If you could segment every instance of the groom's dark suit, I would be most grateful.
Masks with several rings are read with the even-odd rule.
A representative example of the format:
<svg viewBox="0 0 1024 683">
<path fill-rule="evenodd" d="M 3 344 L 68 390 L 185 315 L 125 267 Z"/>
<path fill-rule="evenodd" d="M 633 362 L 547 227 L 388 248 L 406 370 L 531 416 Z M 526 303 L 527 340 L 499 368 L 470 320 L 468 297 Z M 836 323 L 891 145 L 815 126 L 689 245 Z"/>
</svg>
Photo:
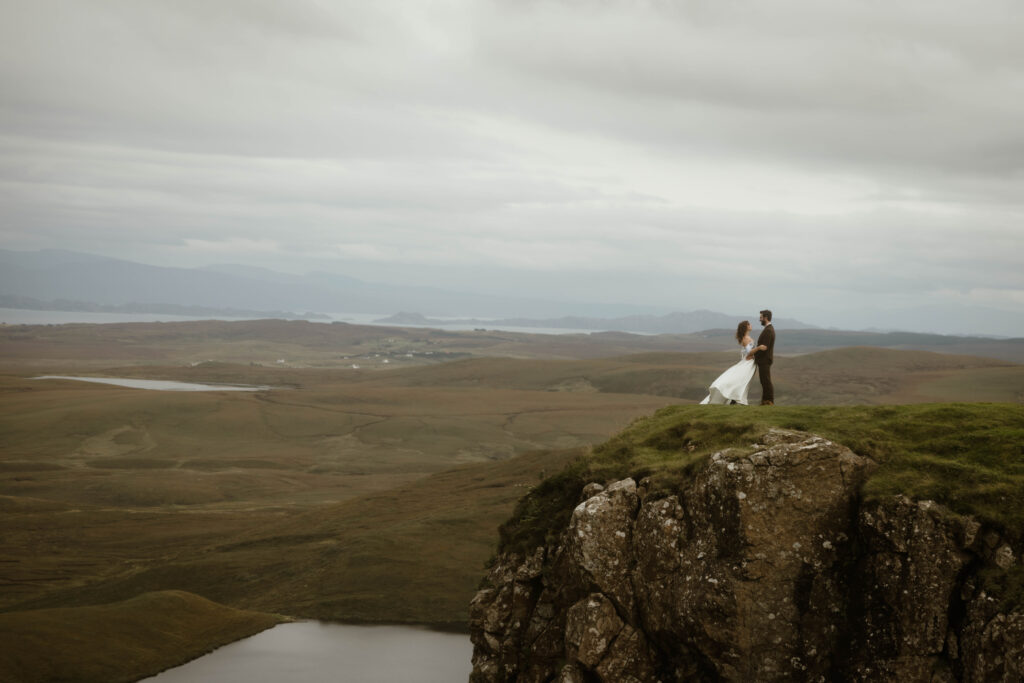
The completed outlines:
<svg viewBox="0 0 1024 683">
<path fill-rule="evenodd" d="M 755 352 L 754 359 L 758 369 L 759 378 L 762 388 L 762 404 L 766 401 L 774 402 L 774 391 L 771 378 L 771 366 L 773 362 L 773 352 L 775 340 L 775 333 L 773 325 L 769 322 L 758 337 L 757 346 L 765 345 L 768 350 Z"/>
</svg>

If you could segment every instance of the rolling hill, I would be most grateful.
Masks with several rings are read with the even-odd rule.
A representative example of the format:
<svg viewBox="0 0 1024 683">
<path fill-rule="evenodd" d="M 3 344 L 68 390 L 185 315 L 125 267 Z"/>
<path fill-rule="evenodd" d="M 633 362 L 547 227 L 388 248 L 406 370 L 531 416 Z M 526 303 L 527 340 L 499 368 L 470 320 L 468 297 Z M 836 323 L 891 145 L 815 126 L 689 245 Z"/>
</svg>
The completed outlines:
<svg viewBox="0 0 1024 683">
<path fill-rule="evenodd" d="M 823 431 L 852 447 L 891 458 L 889 484 L 950 496 L 957 475 L 970 476 L 978 486 L 962 500 L 993 516 L 985 491 L 1018 492 L 1016 454 L 997 433 L 1002 423 L 1016 425 L 1024 402 L 1024 365 L 976 356 L 857 346 L 776 357 L 777 408 L 695 406 L 709 382 L 737 358 L 729 343 L 692 336 L 641 336 L 616 333 L 560 336 L 424 330 L 270 321 L 0 327 L 0 540 L 0 621 L 18 631 L 43 618 L 46 639 L 82 649 L 77 630 L 102 614 L 135 614 L 135 607 L 166 591 L 180 591 L 236 609 L 338 620 L 465 625 L 467 604 L 497 543 L 497 528 L 526 493 L 558 485 L 557 473 L 624 429 L 627 441 L 645 427 L 678 418 L 701 423 L 689 433 L 707 449 L 771 424 Z M 65 380 L 32 380 L 42 374 L 113 376 L 269 385 L 267 392 L 156 392 Z M 947 447 L 952 463 L 906 447 L 922 433 L 915 423 L 945 430 L 923 447 Z M 973 443 L 997 445 L 997 462 L 974 461 Z M 964 424 L 985 438 L 956 441 Z M 680 352 L 691 341 L 698 352 Z"/>
</svg>

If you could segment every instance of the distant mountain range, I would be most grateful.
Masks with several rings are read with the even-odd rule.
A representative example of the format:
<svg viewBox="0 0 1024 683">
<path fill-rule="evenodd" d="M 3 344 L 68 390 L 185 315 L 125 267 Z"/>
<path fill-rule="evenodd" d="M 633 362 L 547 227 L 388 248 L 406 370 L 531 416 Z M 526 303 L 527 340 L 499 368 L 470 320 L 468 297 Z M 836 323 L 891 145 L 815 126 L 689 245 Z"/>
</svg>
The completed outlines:
<svg viewBox="0 0 1024 683">
<path fill-rule="evenodd" d="M 548 299 L 504 297 L 426 287 L 372 283 L 333 273 L 315 272 L 299 275 L 235 264 L 190 268 L 157 266 L 66 250 L 13 251 L 0 249 L 0 307 L 45 310 L 210 316 L 324 319 L 331 314 L 382 315 L 392 311 L 416 311 L 381 319 L 385 324 L 404 325 L 546 328 L 550 329 L 611 330 L 655 334 L 686 334 L 710 329 L 733 330 L 740 319 L 749 319 L 756 325 L 752 311 L 740 316 L 705 310 L 667 313 L 664 309 L 643 305 L 558 301 L 554 296 Z M 938 331 L 966 336 L 979 332 L 1020 338 L 1024 325 L 1024 314 L 951 304 L 942 308 L 919 307 L 902 311 L 848 311 L 851 327 L 873 325 L 891 330 Z M 774 322 L 779 329 L 803 330 L 821 327 L 781 316 Z"/>
<path fill-rule="evenodd" d="M 300 319 L 307 320 L 330 320 L 330 316 L 313 312 L 299 313 L 287 311 L 263 311 L 190 305 L 149 303 L 145 304 L 135 302 L 124 304 L 99 304 L 74 300 L 60 299 L 46 301 L 29 297 L 4 295 L 0 293 L 0 308 L 47 311 L 132 314 L 149 313 L 186 317 L 217 317 L 247 319 L 258 318 Z"/>
<path fill-rule="evenodd" d="M 528 318 L 481 319 L 444 319 L 430 318 L 418 313 L 403 312 L 374 321 L 381 324 L 430 326 L 459 325 L 470 325 L 482 327 L 513 327 L 590 330 L 595 331 L 620 331 L 656 334 L 686 334 L 719 328 L 734 329 L 743 318 L 736 315 L 729 315 L 706 310 L 689 312 L 674 312 L 664 315 L 634 315 L 612 318 L 569 316 L 542 319 Z M 780 329 L 814 329 L 814 327 L 796 320 L 780 318 L 772 322 Z M 758 321 L 752 320 L 753 325 L 758 328 Z"/>
<path fill-rule="evenodd" d="M 233 264 L 193 268 L 155 266 L 66 250 L 44 250 L 29 252 L 0 250 L 0 293 L 10 302 L 28 298 L 44 302 L 67 301 L 77 305 L 130 306 L 141 312 L 168 312 L 154 306 L 200 306 L 207 309 L 264 312 L 266 318 L 279 311 L 314 311 L 318 313 L 380 314 L 400 310 L 423 310 L 435 315 L 563 315 L 571 305 L 548 300 L 491 296 L 431 288 L 370 283 L 338 274 L 319 272 L 297 275 Z M 581 304 L 572 310 L 622 311 L 630 307 Z"/>
<path fill-rule="evenodd" d="M 643 333 L 688 333 L 712 328 L 733 327 L 744 317 L 704 310 L 661 314 L 606 315 L 626 307 L 594 304 L 570 304 L 541 300 L 504 298 L 430 288 L 368 283 L 351 277 L 321 272 L 298 275 L 234 264 L 196 268 L 160 267 L 67 250 L 16 251 L 0 250 L 0 307 L 45 310 L 241 317 L 323 318 L 330 313 L 366 314 L 400 310 L 431 311 L 435 318 L 419 313 L 399 313 L 380 322 L 398 325 L 452 325 L 540 327 L 559 329 L 614 330 Z M 779 318 L 776 326 L 797 329 L 814 327 L 798 321 Z M 483 316 L 454 320 L 435 317 L 453 313 Z M 564 315 L 569 308 L 581 313 L 591 308 L 596 315 Z M 514 314 L 496 321 L 493 316 L 504 312 Z"/>
</svg>

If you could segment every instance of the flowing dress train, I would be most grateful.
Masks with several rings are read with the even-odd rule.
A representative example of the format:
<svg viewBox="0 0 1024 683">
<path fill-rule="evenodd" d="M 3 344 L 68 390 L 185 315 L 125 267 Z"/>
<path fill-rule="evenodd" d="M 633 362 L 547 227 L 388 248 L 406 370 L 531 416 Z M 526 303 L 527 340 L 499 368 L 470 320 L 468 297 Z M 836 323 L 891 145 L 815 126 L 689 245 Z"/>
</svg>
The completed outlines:
<svg viewBox="0 0 1024 683">
<path fill-rule="evenodd" d="M 746 357 L 754 346 L 754 341 L 742 348 L 740 361 L 723 372 L 709 387 L 709 394 L 700 404 L 726 404 L 732 401 L 744 405 L 748 405 L 748 388 L 756 368 L 753 358 L 747 361 Z"/>
</svg>

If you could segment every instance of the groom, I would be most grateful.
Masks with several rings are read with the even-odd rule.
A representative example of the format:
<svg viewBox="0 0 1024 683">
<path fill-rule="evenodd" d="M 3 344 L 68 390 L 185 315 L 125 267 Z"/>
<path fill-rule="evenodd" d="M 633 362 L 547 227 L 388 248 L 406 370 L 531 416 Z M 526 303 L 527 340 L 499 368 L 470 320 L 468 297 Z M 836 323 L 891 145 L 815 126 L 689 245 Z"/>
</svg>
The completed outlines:
<svg viewBox="0 0 1024 683">
<path fill-rule="evenodd" d="M 767 309 L 760 311 L 759 321 L 764 328 L 757 340 L 757 345 L 746 358 L 753 358 L 758 369 L 759 378 L 762 388 L 762 397 L 760 405 L 774 405 L 774 391 L 771 376 L 771 369 L 775 339 L 775 332 L 772 323 L 772 311 Z"/>
</svg>

